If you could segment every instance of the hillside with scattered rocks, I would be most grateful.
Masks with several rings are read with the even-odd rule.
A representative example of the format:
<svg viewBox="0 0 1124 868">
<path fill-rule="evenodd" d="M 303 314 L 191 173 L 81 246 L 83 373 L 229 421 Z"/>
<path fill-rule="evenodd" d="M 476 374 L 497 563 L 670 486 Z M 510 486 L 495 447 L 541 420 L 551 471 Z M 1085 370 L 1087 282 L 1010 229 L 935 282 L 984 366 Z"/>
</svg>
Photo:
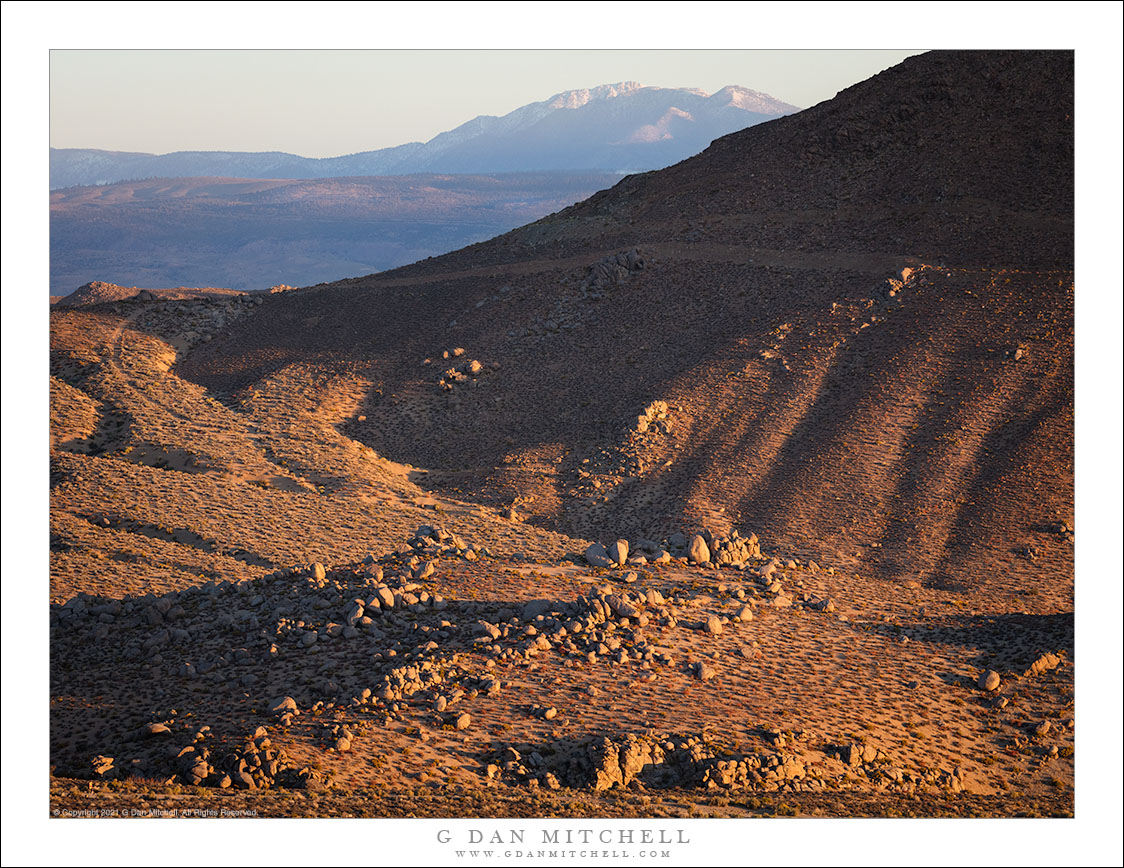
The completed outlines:
<svg viewBox="0 0 1124 868">
<path fill-rule="evenodd" d="M 920 55 L 809 110 L 728 136 L 691 161 L 640 176 L 508 235 L 394 271 L 315 287 L 199 298 L 112 292 L 51 310 L 50 808 L 78 815 L 89 804 L 158 811 L 188 804 L 292 816 L 1073 816 L 1075 733 L 1073 442 L 1073 54 L 977 51 Z"/>
<path fill-rule="evenodd" d="M 814 108 L 720 140 L 698 157 L 661 172 L 632 177 L 578 205 L 490 242 L 396 271 L 286 295 L 184 362 L 181 373 L 219 393 L 236 390 L 295 363 L 348 371 L 368 382 L 363 410 L 346 423 L 348 436 L 427 471 L 427 486 L 500 506 L 516 506 L 536 525 L 583 536 L 668 534 L 684 526 L 749 527 L 816 557 L 951 586 L 1039 568 L 1015 552 L 1029 545 L 1070 573 L 1073 551 L 1037 528 L 1072 519 L 1073 331 L 1072 57 L 1024 52 L 935 54 L 914 58 Z M 489 369 L 466 387 L 446 390 L 430 370 L 442 353 L 459 346 Z M 656 400 L 669 406 L 663 430 L 635 431 L 634 420 Z"/>
</svg>

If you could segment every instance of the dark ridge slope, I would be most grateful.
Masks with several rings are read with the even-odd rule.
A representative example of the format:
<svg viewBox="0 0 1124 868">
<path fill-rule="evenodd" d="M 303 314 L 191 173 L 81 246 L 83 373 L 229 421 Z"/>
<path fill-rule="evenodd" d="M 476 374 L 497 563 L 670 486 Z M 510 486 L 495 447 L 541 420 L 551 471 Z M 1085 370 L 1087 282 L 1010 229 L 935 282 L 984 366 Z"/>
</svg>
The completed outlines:
<svg viewBox="0 0 1124 868">
<path fill-rule="evenodd" d="M 288 364 L 353 370 L 370 381 L 368 400 L 346 432 L 390 457 L 433 469 L 430 484 L 499 506 L 515 502 L 532 521 L 589 537 L 655 535 L 685 527 L 744 527 L 832 562 L 1015 593 L 1028 570 L 1070 578 L 1073 549 L 1049 528 L 1072 517 L 1073 423 L 1073 56 L 1067 52 L 939 52 L 914 58 L 811 109 L 721 139 L 699 156 L 659 172 L 632 177 L 586 201 L 500 238 L 403 269 L 275 297 L 185 361 L 180 372 L 213 389 L 231 393 Z M 592 287 L 590 265 L 633 246 L 644 256 L 646 268 Z M 459 347 L 488 371 L 443 389 L 444 351 Z M 669 404 L 669 432 L 640 431 L 637 418 L 656 399 Z"/>
<path fill-rule="evenodd" d="M 709 241 L 769 249 L 885 253 L 959 262 L 1017 263 L 1070 268 L 1073 254 L 1074 86 L 1072 52 L 1022 52 L 938 52 L 917 56 L 812 108 L 718 139 L 702 154 L 661 171 L 635 175 L 573 207 L 487 244 L 474 246 L 413 268 L 446 271 L 470 265 L 522 259 L 532 247 L 534 257 L 564 256 L 590 245 L 613 247 L 659 240 L 684 240 L 703 236 Z"/>
</svg>

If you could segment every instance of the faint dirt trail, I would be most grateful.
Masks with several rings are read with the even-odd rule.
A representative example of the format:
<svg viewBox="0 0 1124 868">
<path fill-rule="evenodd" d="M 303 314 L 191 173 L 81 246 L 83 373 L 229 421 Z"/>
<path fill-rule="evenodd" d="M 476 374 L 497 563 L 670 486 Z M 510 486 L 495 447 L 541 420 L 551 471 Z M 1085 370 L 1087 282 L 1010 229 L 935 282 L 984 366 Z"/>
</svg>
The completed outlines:
<svg viewBox="0 0 1124 868">
<path fill-rule="evenodd" d="M 763 266 L 858 271 L 879 275 L 901 269 L 905 263 L 901 256 L 864 254 L 824 253 L 757 248 L 722 244 L 657 241 L 640 245 L 642 252 L 651 258 L 672 257 L 680 260 L 723 263 L 750 263 Z M 415 277 L 382 277 L 356 278 L 355 283 L 391 288 L 418 286 L 444 280 L 461 280 L 476 277 L 498 275 L 534 275 L 544 272 L 585 268 L 617 248 L 611 247 L 596 253 L 559 258 L 542 258 L 426 274 Z"/>
</svg>

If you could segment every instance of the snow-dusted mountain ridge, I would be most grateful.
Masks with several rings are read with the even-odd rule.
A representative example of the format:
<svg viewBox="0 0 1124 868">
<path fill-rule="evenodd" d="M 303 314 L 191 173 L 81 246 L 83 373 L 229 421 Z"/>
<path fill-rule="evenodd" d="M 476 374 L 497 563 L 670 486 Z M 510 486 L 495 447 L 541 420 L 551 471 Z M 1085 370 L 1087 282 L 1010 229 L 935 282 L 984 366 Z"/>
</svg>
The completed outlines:
<svg viewBox="0 0 1124 868">
<path fill-rule="evenodd" d="M 427 141 L 330 158 L 308 158 L 281 152 L 182 151 L 161 155 L 81 149 L 50 149 L 51 189 L 157 177 L 313 178 L 430 173 L 485 173 L 588 170 L 635 171 L 662 168 L 701 151 L 715 138 L 798 109 L 760 92 L 730 84 L 712 95 L 698 89 L 645 87 L 635 80 L 561 92 L 543 101 L 527 104 L 502 116 L 478 116 Z"/>
</svg>

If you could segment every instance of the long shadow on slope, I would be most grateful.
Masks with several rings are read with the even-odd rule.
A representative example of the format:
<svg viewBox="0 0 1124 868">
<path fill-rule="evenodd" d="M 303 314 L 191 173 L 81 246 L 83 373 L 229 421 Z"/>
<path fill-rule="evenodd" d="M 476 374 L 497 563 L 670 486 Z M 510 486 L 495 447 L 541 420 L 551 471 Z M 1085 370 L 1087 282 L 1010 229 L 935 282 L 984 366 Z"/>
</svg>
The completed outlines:
<svg viewBox="0 0 1124 868">
<path fill-rule="evenodd" d="M 746 304 L 758 302 L 730 292 L 673 297 L 666 306 L 638 304 L 646 292 L 643 280 L 669 280 L 668 274 L 642 274 L 623 292 L 617 303 L 593 309 L 587 329 L 597 333 L 556 334 L 536 343 L 514 341 L 506 335 L 509 319 L 483 324 L 475 339 L 485 363 L 491 360 L 487 350 L 501 355 L 504 365 L 493 384 L 475 393 L 452 413 L 420 414 L 435 421 L 384 433 L 367 442 L 380 453 L 437 470 L 463 470 L 466 465 L 490 469 L 501 465 L 505 453 L 531 452 L 547 444 L 559 444 L 570 450 L 615 443 L 629 420 L 653 399 L 668 395 L 685 372 L 715 366 L 722 355 L 734 355 L 735 341 L 755 336 L 769 321 L 769 316 L 756 312 L 747 317 Z M 383 402 L 387 414 L 395 412 L 391 396 L 405 391 L 409 383 L 417 383 L 417 363 L 386 372 Z M 781 287 L 772 287 L 775 305 L 780 303 Z M 514 313 L 526 314 L 534 304 L 528 302 Z M 767 283 L 771 276 L 758 272 Z"/>
<path fill-rule="evenodd" d="M 275 566 L 270 560 L 256 553 L 237 547 L 222 547 L 216 540 L 204 537 L 188 527 L 173 528 L 160 526 L 115 514 L 95 513 L 76 513 L 77 517 L 83 519 L 98 528 L 107 528 L 196 549 L 205 553 L 216 553 L 250 565 L 268 568 Z"/>
<path fill-rule="evenodd" d="M 1061 652 L 1072 661 L 1074 652 L 1074 612 L 1040 615 L 1013 613 L 952 617 L 929 635 L 932 642 L 978 649 L 979 653 L 972 661 L 981 669 L 991 668 L 1021 675 L 1045 652 Z"/>
<path fill-rule="evenodd" d="M 381 454 L 434 470 L 468 473 L 470 499 L 504 487 L 493 475 L 506 453 L 530 453 L 556 446 L 571 453 L 619 440 L 624 423 L 653 399 L 668 396 L 687 383 L 690 371 L 726 377 L 721 365 L 768 341 L 767 327 L 787 320 L 822 326 L 826 301 L 870 298 L 870 274 L 812 272 L 808 279 L 828 289 L 801 293 L 786 271 L 716 263 L 675 263 L 640 273 L 589 313 L 582 329 L 536 338 L 510 338 L 508 330 L 549 312 L 552 282 L 575 277 L 569 272 L 537 274 L 533 283 L 503 273 L 440 281 L 423 288 L 329 288 L 270 301 L 271 316 L 233 324 L 221 352 L 211 344 L 186 372 L 208 387 L 221 388 L 298 360 L 324 367 L 358 365 L 382 397 L 373 414 L 383 426 L 354 434 Z M 709 499 L 738 505 L 744 525 L 776 534 L 790 528 L 794 506 L 815 517 L 812 533 L 833 538 L 851 529 L 847 522 L 883 505 L 879 485 L 849 485 L 847 468 L 831 467 L 856 448 L 852 432 L 859 409 L 876 412 L 888 389 L 911 377 L 897 357 L 935 329 L 925 311 L 942 311 L 954 346 L 932 348 L 945 359 L 970 346 L 962 310 L 930 306 L 918 308 L 895 334 L 878 325 L 848 339 L 796 425 L 763 473 L 741 457 L 765 446 L 759 428 L 777 423 L 777 404 L 801 404 L 802 379 L 775 378 L 765 395 L 718 394 L 730 404 L 716 410 L 741 413 L 742 434 L 733 438 L 720 419 L 697 428 L 698 438 L 679 454 L 670 473 L 659 473 L 660 503 L 649 513 L 629 516 L 629 504 L 644 503 L 643 485 L 623 486 L 617 501 L 593 512 L 601 523 L 596 535 L 650 532 L 653 512 L 660 523 L 681 524 L 692 498 L 707 499 L 699 489 L 699 475 L 721 455 L 739 477 Z M 494 380 L 455 406 L 446 406 L 420 362 L 466 338 L 470 356 L 504 363 Z M 947 374 L 933 387 L 948 392 L 948 404 L 922 433 L 945 434 L 954 424 L 953 399 L 966 391 Z M 911 442 L 919 474 L 939 459 L 919 434 Z M 515 289 L 499 307 L 491 302 L 476 312 L 472 302 L 510 281 Z M 707 384 L 699 381 L 701 414 L 706 415 Z M 891 492 L 895 467 L 878 472 Z M 884 382 L 858 375 L 890 369 Z M 707 287 L 708 292 L 669 291 L 684 286 Z M 720 486 L 730 475 L 718 467 L 714 476 Z M 456 311 L 459 325 L 450 333 L 448 316 Z M 565 513 L 543 523 L 570 524 Z M 909 551 L 908 534 L 893 545 Z"/>
<path fill-rule="evenodd" d="M 1034 380 L 1025 381 L 1009 393 L 979 396 L 957 384 L 965 370 L 963 362 L 949 367 L 917 415 L 921 421 L 905 440 L 902 464 L 892 499 L 887 500 L 890 519 L 880 539 L 884 554 L 879 560 L 893 572 L 930 572 L 932 580 L 945 590 L 965 590 L 971 585 L 962 577 L 955 577 L 948 568 L 955 555 L 978 543 L 972 527 L 994 522 L 998 505 L 989 494 L 989 482 L 1008 473 L 1002 461 L 1025 443 L 1028 435 L 1042 422 L 1063 409 L 1062 399 L 1029 415 L 1008 415 L 1008 408 L 1022 409 L 1040 402 L 1041 390 Z M 984 429 L 982 441 L 967 455 L 959 442 L 958 433 L 979 409 L 978 402 L 986 405 L 984 413 L 1007 421 Z M 966 514 L 964 503 L 977 504 L 974 515 Z M 1007 531 L 1014 532 L 1018 523 L 1011 514 Z M 953 400 L 938 401 L 935 394 Z M 932 445 L 937 441 L 945 441 L 938 448 Z"/>
<path fill-rule="evenodd" d="M 1060 387 L 1047 402 L 1034 370 L 1019 371 L 1013 384 L 999 391 L 986 386 L 997 365 L 1011 364 L 986 351 L 988 338 L 980 339 L 974 319 L 953 307 L 922 307 L 905 329 L 889 333 L 882 327 L 863 330 L 847 342 L 824 379 L 812 406 L 805 412 L 765 476 L 742 501 L 742 514 L 757 516 L 757 528 L 790 527 L 794 514 L 789 502 L 796 500 L 798 509 L 810 501 L 818 532 L 827 538 L 834 522 L 851 545 L 865 538 L 877 543 L 879 555 L 868 559 L 890 570 L 933 568 L 949 559 L 948 545 L 962 548 L 971 542 L 971 524 L 984 518 L 1010 534 L 1023 522 L 1015 513 L 1028 507 L 1023 503 L 999 516 L 987 490 L 990 480 L 1005 473 L 1004 461 L 1015 448 L 1040 458 L 1028 443 L 1039 426 L 1064 413 L 1072 398 Z M 980 452 L 964 460 L 954 447 L 963 426 L 981 423 L 992 453 Z M 902 456 L 885 468 L 873 453 L 875 437 L 887 436 L 893 441 L 906 434 Z M 854 528 L 846 527 L 846 514 L 824 515 L 828 495 L 834 495 L 839 508 L 853 513 Z M 912 351 L 937 355 L 913 375 Z M 865 460 L 868 467 L 850 468 L 833 463 L 847 461 L 850 454 Z M 960 503 L 978 503 L 984 516 L 965 516 Z M 925 328 L 942 335 L 940 344 L 926 344 Z M 903 405 L 909 409 L 896 423 L 889 420 Z M 943 295 L 958 287 L 937 286 L 935 292 Z M 911 419 L 918 420 L 911 431 L 904 428 Z M 925 374 L 937 378 L 930 382 L 916 377 Z"/>
<path fill-rule="evenodd" d="M 852 532 L 855 519 L 877 507 L 879 493 L 866 486 L 847 485 L 846 477 L 858 471 L 847 465 L 854 454 L 856 432 L 868 423 L 858 421 L 857 416 L 875 416 L 869 409 L 884 399 L 881 380 L 865 375 L 896 364 L 896 358 L 910 348 L 910 336 L 869 328 L 852 335 L 841 334 L 842 344 L 832 357 L 795 423 L 777 450 L 773 461 L 743 494 L 737 508 L 757 528 L 786 533 L 798 511 L 811 510 L 815 527 L 810 530 L 826 545 L 833 545 L 837 535 Z M 865 537 L 869 532 L 859 527 L 859 534 Z M 756 435 L 751 431 L 746 440 Z"/>
<path fill-rule="evenodd" d="M 1070 611 L 1052 614 L 1036 614 L 1003 612 L 991 614 L 955 615 L 946 617 L 936 626 L 929 622 L 885 624 L 881 623 L 863 624 L 855 629 L 882 635 L 889 641 L 900 639 L 900 627 L 909 626 L 922 630 L 925 642 L 938 646 L 974 650 L 976 654 L 963 659 L 980 672 L 994 669 L 1006 675 L 1024 676 L 1032 673 L 1031 666 L 1045 654 L 1055 654 L 1066 660 L 1072 660 L 1074 651 L 1074 613 Z M 975 687 L 975 680 L 953 671 L 934 669 L 932 674 L 948 685 Z"/>
<path fill-rule="evenodd" d="M 948 532 L 948 547 L 936 569 L 939 574 L 950 575 L 954 570 L 955 554 L 976 541 L 978 529 L 993 522 L 997 512 L 1009 510 L 1012 532 L 1031 530 L 1048 518 L 1050 501 L 1060 496 L 1072 508 L 1073 491 L 1050 491 L 1052 497 L 1041 498 L 1037 491 L 1027 492 L 1027 483 L 1036 485 L 1041 477 L 1036 473 L 1030 477 L 1017 478 L 1019 465 L 1030 465 L 1039 455 L 1034 448 L 1035 441 L 1048 439 L 1050 425 L 1073 411 L 1072 384 L 1055 383 L 1048 393 L 1040 396 L 1040 407 L 1028 416 L 1014 418 L 989 432 L 982 451 L 988 454 L 1008 457 L 1007 466 L 999 460 L 978 463 L 976 472 L 968 485 L 969 501 L 957 514 Z M 1072 424 L 1068 424 L 1067 455 L 1072 462 Z M 1044 477 L 1048 483 L 1057 481 L 1051 472 Z M 1032 517 L 1040 519 L 1037 523 L 1020 519 Z M 1025 391 L 1032 394 L 1035 390 L 1029 383 Z M 1019 407 L 1022 403 L 1016 399 L 1012 404 Z"/>
<path fill-rule="evenodd" d="M 793 304 L 770 308 L 759 290 L 751 302 L 761 305 L 749 328 L 739 331 L 736 323 L 715 334 L 722 339 L 692 366 L 680 369 L 660 385 L 658 395 L 675 405 L 685 405 L 690 416 L 690 442 L 674 441 L 670 448 L 672 467 L 657 469 L 647 480 L 627 479 L 616 491 L 616 505 L 605 507 L 606 526 L 621 533 L 666 534 L 699 522 L 710 522 L 706 515 L 717 506 L 731 507 L 741 498 L 740 508 L 725 513 L 727 520 L 737 521 L 756 530 L 772 531 L 774 525 L 763 525 L 758 498 L 761 481 L 758 459 L 774 467 L 787 442 L 785 432 L 793 415 L 802 416 L 819 398 L 819 375 L 806 358 L 833 353 L 831 343 L 837 332 L 819 327 L 817 301 L 796 293 Z M 766 328 L 780 322 L 780 315 L 797 335 L 813 327 L 818 337 L 795 352 L 808 354 L 794 361 L 795 371 L 777 357 L 760 355 L 776 338 Z M 844 301 L 869 291 L 870 275 L 844 275 L 827 281 Z M 820 274 L 803 278 L 816 281 Z"/>
</svg>

